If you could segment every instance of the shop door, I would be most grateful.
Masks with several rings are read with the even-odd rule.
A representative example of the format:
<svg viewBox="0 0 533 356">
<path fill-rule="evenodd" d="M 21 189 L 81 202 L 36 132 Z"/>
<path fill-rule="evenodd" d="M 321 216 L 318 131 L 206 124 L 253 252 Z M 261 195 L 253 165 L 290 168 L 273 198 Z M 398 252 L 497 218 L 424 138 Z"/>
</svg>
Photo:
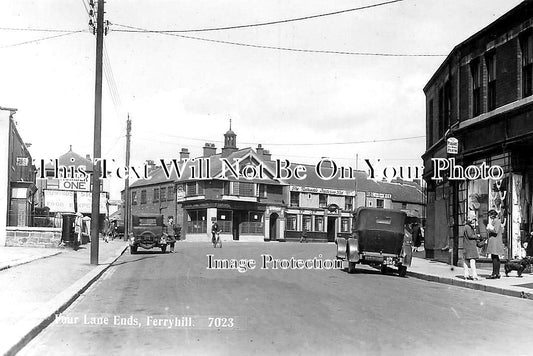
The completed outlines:
<svg viewBox="0 0 533 356">
<path fill-rule="evenodd" d="M 240 225 L 242 221 L 241 213 L 237 211 L 234 211 L 233 216 L 233 240 L 239 240 L 240 229 Z"/>
<path fill-rule="evenodd" d="M 273 213 L 270 217 L 270 224 L 269 237 L 270 241 L 274 241 L 277 240 L 277 227 L 278 215 L 277 213 Z"/>
<path fill-rule="evenodd" d="M 328 217 L 327 222 L 327 236 L 328 242 L 333 242 L 335 241 L 336 231 L 336 222 L 337 218 L 335 217 Z"/>
</svg>

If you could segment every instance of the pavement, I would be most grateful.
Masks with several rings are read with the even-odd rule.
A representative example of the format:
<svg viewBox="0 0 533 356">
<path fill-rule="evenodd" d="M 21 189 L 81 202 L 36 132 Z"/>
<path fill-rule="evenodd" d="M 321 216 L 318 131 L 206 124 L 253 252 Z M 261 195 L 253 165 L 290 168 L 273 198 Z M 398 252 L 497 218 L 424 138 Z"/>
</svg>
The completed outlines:
<svg viewBox="0 0 533 356">
<path fill-rule="evenodd" d="M 15 354 L 34 337 L 54 320 L 56 314 L 60 313 L 67 308 L 120 257 L 127 247 L 126 241 L 115 240 L 108 243 L 99 241 L 99 262 L 98 266 L 90 264 L 90 244 L 84 245 L 77 251 L 68 248 L 58 249 L 46 249 L 15 247 L 0 247 L 0 286 L 13 286 L 8 289 L 2 288 L 0 294 L 0 354 L 11 355 Z M 491 280 L 485 278 L 491 274 L 490 264 L 479 264 L 478 273 L 483 279 L 479 281 L 464 280 L 462 267 L 453 267 L 445 263 L 423 259 L 423 252 L 417 252 L 407 273 L 409 277 L 488 292 L 527 299 L 533 299 L 533 274 L 523 274 L 521 278 L 517 277 L 515 270 L 506 278 L 502 266 L 501 279 Z"/>
<path fill-rule="evenodd" d="M 127 248 L 127 242 L 115 240 L 108 243 L 99 240 L 99 265 L 90 264 L 90 244 L 83 245 L 76 251 L 70 248 L 46 249 L 26 247 L 0 247 L 0 314 L 0 355 L 14 355 L 34 337 L 54 320 L 56 314 L 60 313 L 70 306 L 90 285 L 96 281 Z"/>
</svg>

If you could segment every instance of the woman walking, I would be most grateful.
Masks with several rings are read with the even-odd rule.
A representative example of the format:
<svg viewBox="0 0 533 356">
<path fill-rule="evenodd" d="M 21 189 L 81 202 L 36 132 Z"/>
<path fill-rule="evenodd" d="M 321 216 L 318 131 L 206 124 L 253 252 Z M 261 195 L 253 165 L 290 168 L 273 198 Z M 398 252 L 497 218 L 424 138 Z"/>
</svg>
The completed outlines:
<svg viewBox="0 0 533 356">
<path fill-rule="evenodd" d="M 502 239 L 502 232 L 503 230 L 501 222 L 498 217 L 498 213 L 494 210 L 490 210 L 488 213 L 489 218 L 489 222 L 486 228 L 488 233 L 487 250 L 487 254 L 491 255 L 493 266 L 493 271 L 491 275 L 487 279 L 500 279 L 500 256 L 503 256 L 504 250 Z"/>
<path fill-rule="evenodd" d="M 464 275 L 465 279 L 472 280 L 482 280 L 477 274 L 476 265 L 476 260 L 479 256 L 477 248 L 477 242 L 479 238 L 475 231 L 475 225 L 477 220 L 474 218 L 468 218 L 465 227 L 463 239 L 463 261 Z"/>
</svg>

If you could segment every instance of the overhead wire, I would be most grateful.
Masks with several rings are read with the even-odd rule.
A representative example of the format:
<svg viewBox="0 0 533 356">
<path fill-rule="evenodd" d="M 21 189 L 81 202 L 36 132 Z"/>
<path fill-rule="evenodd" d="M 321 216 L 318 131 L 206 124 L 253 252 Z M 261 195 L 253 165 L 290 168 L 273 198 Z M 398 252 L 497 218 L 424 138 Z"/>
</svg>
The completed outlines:
<svg viewBox="0 0 533 356">
<path fill-rule="evenodd" d="M 150 33 L 171 36 L 182 38 L 214 43 L 232 45 L 244 47 L 285 51 L 295 52 L 310 53 L 332 54 L 341 55 L 368 56 L 393 57 L 444 57 L 447 55 L 441 54 L 427 54 L 405 53 L 356 52 L 347 51 L 327 50 L 304 49 L 276 46 L 270 46 L 239 42 L 212 39 L 208 38 L 185 35 L 182 35 L 175 33 L 153 30 L 149 30 L 133 26 L 120 25 L 123 27 L 140 30 L 136 33 Z M 123 30 L 116 30 L 115 28 L 114 32 L 127 32 Z"/>
<path fill-rule="evenodd" d="M 44 41 L 61 37 L 67 36 L 78 33 L 82 32 L 86 32 L 86 30 L 77 30 L 79 31 L 74 31 L 63 33 L 57 35 L 39 38 L 35 39 L 7 45 L 0 46 L 0 50 L 2 48 L 9 48 L 28 44 L 41 42 Z"/>
<path fill-rule="evenodd" d="M 156 32 L 175 33 L 206 32 L 211 31 L 217 31 L 239 29 L 265 26 L 279 24 L 287 23 L 306 20 L 323 17 L 336 15 L 351 12 L 372 8 L 381 6 L 388 5 L 399 2 L 406 1 L 404 0 L 393 0 L 389 1 L 363 6 L 331 12 L 288 19 L 272 21 L 250 24 L 239 25 L 220 27 L 216 27 L 195 29 L 173 30 L 161 30 Z M 141 31 L 132 29 L 123 32 L 139 32 Z M 116 24 L 115 25 L 127 28 L 131 28 L 132 27 Z"/>
</svg>

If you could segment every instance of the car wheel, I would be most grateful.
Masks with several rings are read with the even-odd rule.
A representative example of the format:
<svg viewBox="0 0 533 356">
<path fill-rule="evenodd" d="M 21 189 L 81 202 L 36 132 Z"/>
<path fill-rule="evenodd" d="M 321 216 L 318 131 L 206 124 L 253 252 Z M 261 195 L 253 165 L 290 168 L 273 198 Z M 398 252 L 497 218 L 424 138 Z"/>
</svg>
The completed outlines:
<svg viewBox="0 0 533 356">
<path fill-rule="evenodd" d="M 352 274 L 355 273 L 355 267 L 356 263 L 354 262 L 348 262 L 348 273 Z"/>
<path fill-rule="evenodd" d="M 407 268 L 406 266 L 400 265 L 398 267 L 398 274 L 400 277 L 404 277 L 406 276 Z"/>
<path fill-rule="evenodd" d="M 381 273 L 383 274 L 387 274 L 388 272 L 388 266 L 386 264 L 382 264 L 381 267 Z"/>
<path fill-rule="evenodd" d="M 167 245 L 161 247 L 162 254 L 163 253 L 167 252 L 166 251 L 166 246 Z"/>
<path fill-rule="evenodd" d="M 133 246 L 130 246 L 130 254 L 136 254 L 137 252 L 137 248 Z"/>
</svg>

